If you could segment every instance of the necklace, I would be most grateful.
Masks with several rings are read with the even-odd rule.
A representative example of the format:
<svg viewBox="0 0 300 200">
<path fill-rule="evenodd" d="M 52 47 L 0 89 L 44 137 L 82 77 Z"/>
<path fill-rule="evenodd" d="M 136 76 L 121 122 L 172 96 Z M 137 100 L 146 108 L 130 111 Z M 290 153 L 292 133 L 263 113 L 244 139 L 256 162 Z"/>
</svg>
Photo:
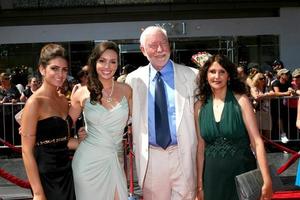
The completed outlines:
<svg viewBox="0 0 300 200">
<path fill-rule="evenodd" d="M 114 89 L 114 81 L 112 78 L 112 86 L 110 94 L 108 96 L 107 94 L 104 90 L 103 88 L 103 93 L 108 97 L 105 97 L 105 101 L 108 103 L 111 103 L 113 101 L 112 96 Z"/>
<path fill-rule="evenodd" d="M 220 101 L 216 101 L 214 102 L 213 103 L 213 108 L 217 110 L 219 110 L 223 109 L 224 105 L 224 102 Z"/>
</svg>

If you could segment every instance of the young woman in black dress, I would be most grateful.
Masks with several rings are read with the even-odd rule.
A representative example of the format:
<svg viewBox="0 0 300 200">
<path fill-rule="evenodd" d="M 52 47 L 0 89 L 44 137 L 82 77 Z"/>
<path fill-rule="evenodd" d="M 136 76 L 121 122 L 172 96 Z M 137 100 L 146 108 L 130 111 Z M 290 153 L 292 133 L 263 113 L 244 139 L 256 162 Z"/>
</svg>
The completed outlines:
<svg viewBox="0 0 300 200">
<path fill-rule="evenodd" d="M 43 82 L 40 88 L 27 100 L 23 113 L 21 123 L 22 149 L 22 154 L 24 163 L 28 178 L 32 188 L 34 200 L 71 200 L 75 199 L 75 195 L 71 165 L 68 152 L 68 147 L 71 143 L 76 144 L 76 140 L 70 140 L 68 117 L 68 102 L 64 95 L 60 95 L 57 91 L 57 88 L 62 86 L 67 77 L 68 69 L 68 64 L 65 50 L 62 46 L 55 44 L 48 44 L 42 48 L 39 61 L 39 71 L 43 78 Z"/>
</svg>

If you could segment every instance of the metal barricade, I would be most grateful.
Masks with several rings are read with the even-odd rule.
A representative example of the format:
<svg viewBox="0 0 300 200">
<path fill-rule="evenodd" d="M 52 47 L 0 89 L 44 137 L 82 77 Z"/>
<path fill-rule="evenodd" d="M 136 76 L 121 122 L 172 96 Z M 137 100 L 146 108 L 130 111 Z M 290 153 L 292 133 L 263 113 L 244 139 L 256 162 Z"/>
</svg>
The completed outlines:
<svg viewBox="0 0 300 200">
<path fill-rule="evenodd" d="M 299 131 L 296 126 L 297 110 L 298 97 L 296 96 L 294 97 L 276 97 L 264 99 L 257 101 L 253 104 L 257 119 L 258 125 L 260 132 L 268 138 L 274 141 L 280 141 L 284 143 L 291 141 L 300 141 Z"/>
<path fill-rule="evenodd" d="M 15 119 L 15 115 L 24 107 L 24 103 L 19 102 L 21 103 L 4 103 L 0 104 L 0 138 L 1 138 L 7 142 L 15 146 L 21 146 L 21 137 L 19 134 L 19 128 L 20 126 Z M 2 144 L 0 144 L 0 148 L 2 148 L 7 147 Z"/>
<path fill-rule="evenodd" d="M 0 104 L 0 138 L 14 146 L 20 147 L 21 145 L 21 137 L 19 133 L 19 129 L 20 125 L 15 119 L 15 115 L 23 109 L 25 104 L 24 102 L 20 102 L 16 103 L 4 103 Z M 77 136 L 77 132 L 80 127 L 84 126 L 84 122 L 83 115 L 81 114 L 76 122 L 71 129 L 71 135 L 72 137 Z M 0 148 L 7 148 L 7 146 L 1 143 L 0 144 Z"/>
<path fill-rule="evenodd" d="M 300 141 L 300 136 L 299 131 L 296 127 L 297 107 L 298 97 L 275 97 L 271 98 L 265 99 L 258 101 L 254 105 L 259 128 L 262 133 L 264 129 L 270 135 L 264 135 L 266 136 L 274 141 L 284 141 L 285 137 L 290 141 Z M 19 125 L 15 119 L 15 115 L 24 107 L 24 103 L 18 102 L 20 103 L 6 103 L 0 104 L 0 138 L 1 138 L 15 146 L 21 146 L 21 138 L 18 131 Z M 75 135 L 79 127 L 84 125 L 84 122 L 79 124 L 75 124 L 75 128 L 73 130 L 73 135 Z M 0 148 L 4 148 L 4 144 L 0 144 Z"/>
</svg>

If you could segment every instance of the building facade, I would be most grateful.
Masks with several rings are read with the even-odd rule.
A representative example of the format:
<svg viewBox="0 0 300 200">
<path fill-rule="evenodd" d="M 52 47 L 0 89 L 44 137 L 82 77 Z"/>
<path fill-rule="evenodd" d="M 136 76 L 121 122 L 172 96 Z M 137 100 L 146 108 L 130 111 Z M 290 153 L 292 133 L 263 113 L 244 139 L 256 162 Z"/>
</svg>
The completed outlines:
<svg viewBox="0 0 300 200">
<path fill-rule="evenodd" d="M 146 63 L 139 50 L 139 36 L 144 27 L 151 25 L 160 25 L 168 31 L 172 47 L 172 56 L 176 62 L 192 65 L 190 59 L 193 54 L 199 51 L 207 51 L 211 53 L 221 52 L 227 55 L 236 63 L 258 62 L 262 65 L 269 65 L 276 59 L 282 60 L 286 67 L 292 69 L 300 67 L 298 56 L 300 49 L 300 27 L 297 23 L 300 19 L 300 5 L 299 1 L 259 0 L 252 1 L 240 0 L 225 1 L 217 0 L 208 1 L 204 0 L 178 1 L 174 0 L 134 1 L 95 1 L 58 1 L 52 4 L 47 1 L 1 0 L 0 39 L 0 70 L 23 65 L 32 68 L 37 62 L 37 56 L 42 45 L 49 42 L 60 42 L 69 50 L 72 68 L 76 69 L 85 64 L 87 58 L 95 43 L 104 40 L 114 40 L 120 45 L 121 53 L 121 65 L 129 63 L 138 66 Z"/>
</svg>

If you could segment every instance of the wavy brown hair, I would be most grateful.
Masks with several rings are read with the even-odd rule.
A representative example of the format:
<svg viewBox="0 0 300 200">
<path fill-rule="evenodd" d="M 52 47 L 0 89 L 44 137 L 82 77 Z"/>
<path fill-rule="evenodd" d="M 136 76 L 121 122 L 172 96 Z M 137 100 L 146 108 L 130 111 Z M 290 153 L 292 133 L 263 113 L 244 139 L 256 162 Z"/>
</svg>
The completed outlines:
<svg viewBox="0 0 300 200">
<path fill-rule="evenodd" d="M 215 54 L 217 55 L 214 55 L 205 62 L 204 66 L 200 69 L 198 74 L 196 80 L 197 87 L 195 93 L 196 100 L 199 100 L 206 104 L 208 98 L 212 93 L 211 87 L 210 86 L 207 80 L 207 76 L 208 70 L 213 63 L 216 62 L 218 63 L 228 72 L 230 79 L 228 82 L 228 88 L 232 90 L 234 92 L 240 94 L 246 94 L 247 92 L 245 84 L 238 78 L 237 73 L 237 68 L 226 56 L 219 54 Z"/>
<path fill-rule="evenodd" d="M 119 49 L 116 43 L 115 43 L 111 41 L 106 41 L 100 43 L 96 45 L 88 59 L 88 67 L 89 65 L 88 72 L 88 78 L 87 87 L 90 93 L 90 100 L 91 104 L 96 104 L 98 101 L 101 105 L 102 92 L 103 86 L 101 82 L 98 78 L 98 75 L 96 67 L 97 63 L 98 60 L 105 51 L 109 49 L 115 51 L 119 56 Z"/>
</svg>

